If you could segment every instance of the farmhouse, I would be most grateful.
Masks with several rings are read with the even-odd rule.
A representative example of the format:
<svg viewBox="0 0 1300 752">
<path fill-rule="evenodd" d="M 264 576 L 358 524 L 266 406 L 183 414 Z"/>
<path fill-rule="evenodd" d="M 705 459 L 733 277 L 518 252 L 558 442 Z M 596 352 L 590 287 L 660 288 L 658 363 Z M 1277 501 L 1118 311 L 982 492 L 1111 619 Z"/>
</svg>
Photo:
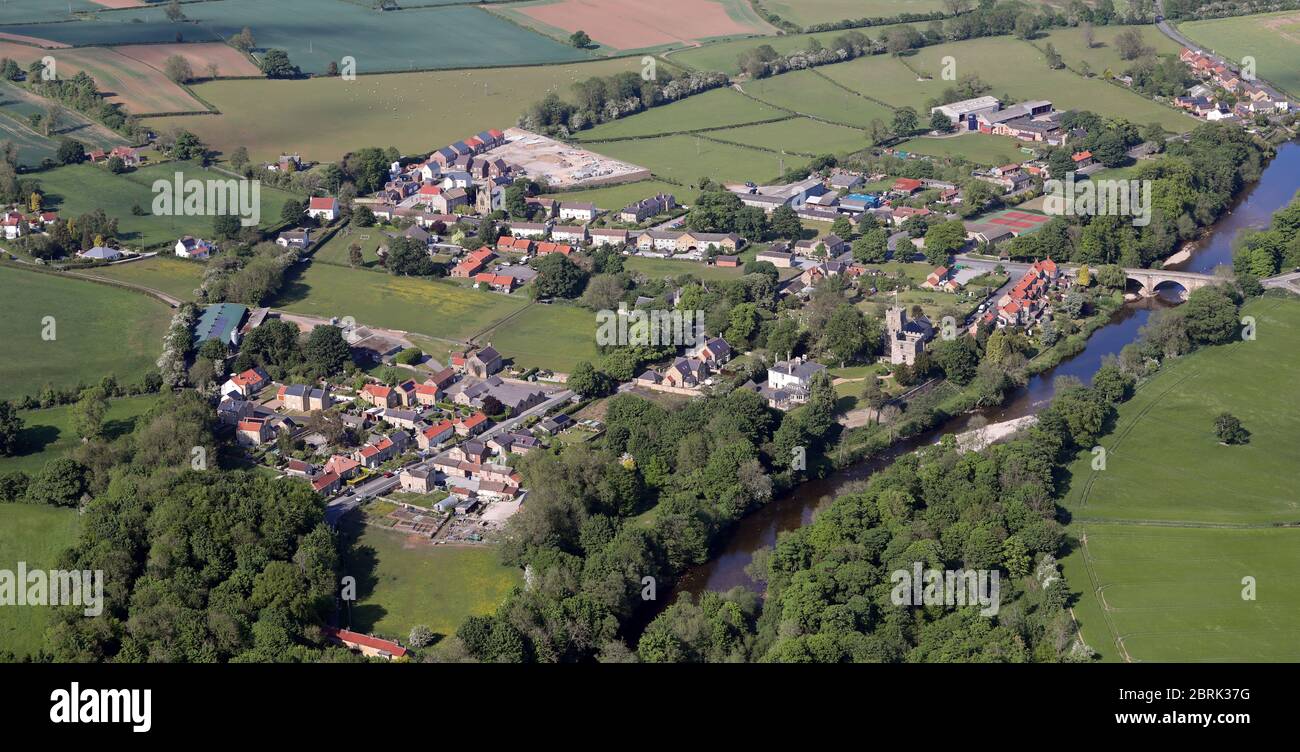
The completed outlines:
<svg viewBox="0 0 1300 752">
<path fill-rule="evenodd" d="M 321 629 L 330 641 L 344 646 L 367 657 L 377 657 L 391 660 L 395 658 L 402 658 L 406 656 L 407 650 L 395 642 L 381 639 L 335 627 L 326 626 Z"/>
<path fill-rule="evenodd" d="M 208 242 L 192 236 L 186 235 L 179 239 L 174 247 L 175 256 L 188 259 L 207 259 L 215 250 L 215 246 Z"/>
<path fill-rule="evenodd" d="M 329 222 L 331 222 L 338 218 L 340 211 L 339 205 L 337 199 L 332 197 L 310 197 L 307 209 L 307 214 L 311 217 Z"/>
</svg>

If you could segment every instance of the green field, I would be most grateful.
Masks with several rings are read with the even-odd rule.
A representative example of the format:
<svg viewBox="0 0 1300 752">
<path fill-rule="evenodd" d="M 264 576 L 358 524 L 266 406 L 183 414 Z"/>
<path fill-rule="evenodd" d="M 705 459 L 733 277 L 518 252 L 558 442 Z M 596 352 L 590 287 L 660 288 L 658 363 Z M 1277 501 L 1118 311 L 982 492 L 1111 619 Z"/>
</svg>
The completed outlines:
<svg viewBox="0 0 1300 752">
<path fill-rule="evenodd" d="M 813 70 L 802 70 L 744 83 L 745 92 L 760 100 L 802 114 L 809 115 L 837 123 L 866 128 L 876 118 L 888 124 L 893 116 L 892 110 L 874 101 L 855 95 Z M 869 96 L 877 96 L 868 91 Z"/>
<path fill-rule="evenodd" d="M 734 279 L 743 275 L 743 269 L 739 267 L 717 267 L 695 261 L 652 258 L 639 256 L 630 256 L 625 259 L 624 266 L 625 270 L 641 273 L 655 279 L 670 277 L 675 278 L 688 274 L 704 281 Z"/>
<path fill-rule="evenodd" d="M 79 526 L 79 517 L 76 510 L 38 505 L 16 504 L 0 504 L 0 569 L 16 571 L 18 561 L 25 562 L 28 571 L 54 567 L 61 553 L 75 542 Z M 55 609 L 44 607 L 10 605 L 0 608 L 0 652 L 9 651 L 19 658 L 35 654 L 43 644 L 43 634 Z"/>
<path fill-rule="evenodd" d="M 1178 27 L 1186 36 L 1215 52 L 1239 63 L 1247 55 L 1255 57 L 1258 76 L 1283 89 L 1293 97 L 1300 97 L 1300 11 L 1292 11 L 1181 23 Z"/>
<path fill-rule="evenodd" d="M 590 202 L 607 211 L 616 212 L 636 201 L 662 193 L 673 195 L 680 202 L 686 202 L 694 199 L 694 194 L 678 186 L 655 180 L 645 180 L 637 182 L 621 184 L 608 187 L 548 194 L 547 197 L 570 201 Z"/>
<path fill-rule="evenodd" d="M 65 455 L 81 441 L 72 426 L 71 405 L 20 412 L 25 425 L 19 436 L 18 454 L 11 457 L 0 457 L 0 472 L 21 471 L 31 474 L 38 472 L 50 461 Z M 137 418 L 144 413 L 157 401 L 156 396 L 142 396 L 111 399 L 104 423 L 107 435 L 110 440 L 133 430 Z"/>
<path fill-rule="evenodd" d="M 702 138 L 680 135 L 601 144 L 600 153 L 649 168 L 655 176 L 682 183 L 693 189 L 701 177 L 730 182 L 751 180 L 761 184 L 777 177 L 785 170 L 802 165 L 806 160 L 800 157 L 786 156 L 783 171 L 781 156 L 770 152 L 719 143 Z"/>
<path fill-rule="evenodd" d="M 1066 65 L 1078 71 L 1081 63 L 1086 62 L 1093 73 L 1099 75 L 1108 69 L 1118 76 L 1133 63 L 1122 59 L 1114 40 L 1121 33 L 1127 30 L 1136 30 L 1141 34 L 1145 44 L 1155 50 L 1158 55 L 1172 54 L 1176 56 L 1181 50 L 1181 46 L 1161 33 L 1153 26 L 1100 26 L 1093 29 L 1094 45 L 1091 49 L 1086 46 L 1083 30 L 1078 28 L 1055 29 L 1034 39 L 1032 43 L 1042 49 L 1048 42 L 1054 46 Z"/>
<path fill-rule="evenodd" d="M 54 159 L 60 139 L 65 137 L 75 139 L 91 147 L 110 148 L 128 143 L 125 139 L 90 121 L 72 110 L 64 109 L 62 119 L 64 123 L 52 137 L 47 137 L 31 129 L 28 124 L 28 117 L 34 114 L 45 114 L 45 104 L 42 100 L 6 82 L 0 82 L 0 142 L 10 141 L 17 147 L 20 165 L 37 166 L 45 159 Z"/>
<path fill-rule="evenodd" d="M 368 267 L 377 264 L 379 259 L 377 249 L 393 240 L 385 233 L 396 231 L 390 227 L 375 226 L 368 228 L 346 228 L 334 234 L 325 244 L 318 246 L 312 255 L 315 260 L 330 263 L 350 266 L 349 257 L 349 247 L 355 243 L 361 247 L 364 262 Z"/>
<path fill-rule="evenodd" d="M 822 23 L 834 22 L 849 19 L 894 17 L 902 13 L 921 14 L 944 10 L 943 5 L 939 0 L 766 0 L 764 4 L 768 11 L 802 27 Z"/>
<path fill-rule="evenodd" d="M 479 343 L 489 343 L 513 361 L 513 365 L 569 372 L 580 361 L 596 362 L 599 358 L 595 340 L 597 324 L 594 311 L 569 305 L 553 304 L 537 304 L 524 314 L 516 317 L 478 338 Z"/>
<path fill-rule="evenodd" d="M 151 188 L 156 180 L 174 181 L 175 172 L 182 172 L 185 180 L 231 180 L 231 176 L 188 163 L 167 163 L 151 165 L 117 176 L 100 167 L 83 163 L 41 172 L 38 179 L 46 196 L 46 208 L 57 210 L 64 217 L 73 217 L 102 208 L 109 216 L 118 220 L 119 239 L 131 247 L 173 246 L 179 236 L 189 234 L 207 238 L 212 236 L 213 216 L 154 216 L 152 210 L 155 194 Z M 278 226 L 283 203 L 294 195 L 262 184 L 260 191 L 261 227 Z M 141 217 L 133 213 L 135 206 L 145 213 Z"/>
<path fill-rule="evenodd" d="M 637 57 L 576 64 L 413 73 L 358 77 L 354 82 L 324 77 L 297 81 L 231 80 L 202 83 L 193 89 L 223 113 L 216 116 L 159 118 L 150 121 L 160 129 L 183 128 L 193 131 L 206 143 L 227 152 L 244 145 L 254 159 L 270 160 L 287 151 L 316 161 L 336 161 L 347 151 L 373 146 L 394 146 L 405 154 L 423 154 L 486 129 L 511 127 L 530 105 L 552 92 L 568 98 L 572 84 L 590 77 L 640 70 Z"/>
<path fill-rule="evenodd" d="M 675 63 L 700 70 L 717 71 L 734 75 L 740 73 L 738 59 L 741 53 L 767 44 L 781 54 L 787 54 L 808 49 L 810 39 L 816 38 L 824 46 L 830 46 L 834 39 L 844 34 L 844 30 L 811 34 L 797 34 L 772 37 L 761 37 L 709 44 L 699 47 L 675 51 L 663 57 Z M 891 26 L 880 26 L 856 30 L 874 39 L 878 39 L 887 34 Z"/>
<path fill-rule="evenodd" d="M 1049 70 L 1042 54 L 1025 42 L 1004 37 L 978 39 L 923 48 L 908 62 L 914 67 L 935 77 L 925 85 L 935 87 L 926 97 L 935 96 L 950 83 L 941 80 L 942 58 L 950 55 L 956 60 L 956 74 L 975 73 L 992 88 L 990 94 L 1000 97 L 1007 93 L 1015 102 L 1030 99 L 1046 99 L 1052 101 L 1056 108 L 1088 110 L 1107 117 L 1121 117 L 1140 125 L 1157 121 L 1169 131 L 1180 132 L 1189 130 L 1197 123 L 1193 118 L 1141 96 L 1124 88 L 1095 78 L 1088 79 L 1066 70 Z M 1017 65 L 1008 65 L 1008 45 L 1015 45 Z M 917 87 L 918 91 L 926 91 L 926 87 Z"/>
<path fill-rule="evenodd" d="M 68 13 L 69 8 L 74 13 L 98 10 L 105 7 L 89 0 L 60 0 L 52 3 L 48 0 L 0 0 L 0 8 L 3 8 L 5 23 L 36 23 L 67 20 L 74 17 Z"/>
<path fill-rule="evenodd" d="M 81 383 L 98 384 L 103 377 L 112 373 L 121 383 L 135 382 L 153 366 L 162 348 L 162 339 L 172 315 L 166 305 L 144 295 L 82 280 L 61 279 L 54 275 L 23 270 L 9 263 L 0 268 L 0 320 L 5 321 L 5 335 L 0 340 L 0 400 L 38 394 L 47 382 L 64 389 Z M 45 339 L 45 316 L 54 318 L 53 340 Z"/>
<path fill-rule="evenodd" d="M 869 146 L 869 140 L 864 131 L 805 118 L 796 118 L 780 122 L 749 126 L 708 133 L 711 138 L 738 144 L 794 153 L 817 154 L 839 154 L 859 151 Z"/>
<path fill-rule="evenodd" d="M 0 31 L 52 40 L 76 46 L 173 42 L 179 33 L 189 42 L 222 42 L 246 26 L 254 29 L 259 49 L 283 49 L 304 72 L 324 74 L 329 63 L 350 55 L 355 59 L 358 73 L 399 70 L 551 63 L 586 58 L 590 53 L 522 28 L 473 6 L 418 8 L 383 12 L 346 0 L 216 0 L 200 3 L 186 3 L 184 26 L 168 21 L 159 5 L 97 14 L 93 19 L 31 25 L 5 25 Z"/>
<path fill-rule="evenodd" d="M 195 291 L 201 284 L 205 266 L 203 262 L 185 260 L 160 254 L 153 258 L 84 270 L 82 274 L 134 284 L 162 292 L 182 300 L 193 299 Z"/>
<path fill-rule="evenodd" d="M 423 624 L 442 637 L 450 636 L 468 616 L 491 614 L 512 588 L 522 582 L 522 573 L 500 563 L 497 551 L 490 546 L 433 546 L 419 537 L 409 542 L 406 535 L 353 522 L 352 535 L 358 536 L 351 556 L 345 557 L 342 571 L 358 578 L 358 602 L 351 607 L 350 628 L 405 642 L 412 627 Z M 347 611 L 342 616 L 347 625 Z"/>
<path fill-rule="evenodd" d="M 906 59 L 908 65 L 932 78 L 918 81 L 915 73 L 899 61 L 875 56 L 817 68 L 817 72 L 851 89 L 899 107 L 910 105 L 925 117 L 927 105 L 953 83 L 942 78 L 943 58 L 951 56 L 955 62 L 955 75 L 975 74 L 990 87 L 987 93 L 1014 102 L 1029 99 L 1046 99 L 1052 101 L 1058 110 L 1073 109 L 1089 110 L 1108 117 L 1122 117 L 1136 124 L 1159 123 L 1169 131 L 1187 131 L 1196 123 L 1192 118 L 1121 87 L 1096 78 L 1086 78 L 1070 71 L 1049 69 L 1043 55 L 1029 43 L 1007 37 L 996 37 L 954 42 L 922 48 Z M 1009 49 L 1015 50 L 1016 65 L 1007 65 Z"/>
<path fill-rule="evenodd" d="M 387 274 L 313 263 L 297 276 L 289 280 L 272 306 L 293 312 L 329 318 L 351 316 L 363 324 L 403 330 L 440 338 L 461 340 L 480 332 L 527 306 L 528 298 L 518 294 L 510 296 L 474 289 L 445 280 L 432 280 L 415 277 L 398 277 Z"/>
<path fill-rule="evenodd" d="M 1300 502 L 1290 478 L 1300 459 L 1300 424 L 1291 408 L 1300 392 L 1291 374 L 1300 359 L 1300 303 L 1289 300 L 1254 300 L 1242 313 L 1256 318 L 1260 339 L 1205 349 L 1170 363 L 1119 408 L 1114 430 L 1099 442 L 1107 450 L 1105 470 L 1093 471 L 1090 451 L 1069 467 L 1065 505 L 1071 514 L 1070 535 L 1087 541 L 1067 558 L 1067 578 L 1083 595 L 1076 614 L 1088 643 L 1111 659 L 1153 660 L 1300 661 L 1295 635 L 1300 631 L 1300 589 L 1293 576 L 1300 566 L 1300 530 L 1271 528 L 1274 524 L 1300 521 Z M 1212 432 L 1214 417 L 1224 410 L 1236 415 L 1253 435 L 1245 446 L 1222 446 Z M 1258 601 L 1241 600 L 1242 579 L 1255 576 L 1259 590 Z"/>
<path fill-rule="evenodd" d="M 578 139 L 584 141 L 645 136 L 746 124 L 786 117 L 787 113 L 752 100 L 731 89 L 716 89 L 671 104 L 650 109 L 641 113 L 600 125 L 578 134 Z"/>
<path fill-rule="evenodd" d="M 969 132 L 957 137 L 945 138 L 916 138 L 900 144 L 897 149 L 908 152 L 940 157 L 961 156 L 971 163 L 994 166 L 1023 161 L 1029 156 L 1019 150 L 1022 145 L 1029 145 L 1012 138 L 974 132 Z"/>
</svg>

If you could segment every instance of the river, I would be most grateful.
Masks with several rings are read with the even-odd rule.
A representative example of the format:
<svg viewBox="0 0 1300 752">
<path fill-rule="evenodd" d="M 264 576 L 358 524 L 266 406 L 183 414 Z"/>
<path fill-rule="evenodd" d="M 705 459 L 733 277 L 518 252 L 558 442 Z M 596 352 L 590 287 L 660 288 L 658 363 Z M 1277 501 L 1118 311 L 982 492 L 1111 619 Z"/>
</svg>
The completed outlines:
<svg viewBox="0 0 1300 752">
<path fill-rule="evenodd" d="M 935 430 L 900 443 L 883 456 L 853 465 L 822 479 L 808 481 L 741 520 L 726 537 L 710 560 L 687 571 L 672 592 L 659 600 L 663 606 L 674 601 L 680 592 L 724 591 L 738 585 L 762 590 L 744 571 L 757 549 L 774 545 L 779 533 L 806 525 L 848 485 L 861 482 L 901 454 L 933 442 L 944 433 L 965 431 L 976 413 L 993 423 L 1035 413 L 1051 400 L 1056 376 L 1069 375 L 1088 383 L 1106 355 L 1117 353 L 1125 345 L 1134 341 L 1154 310 L 1172 304 L 1158 297 L 1128 302 L 1109 323 L 1092 334 L 1084 350 L 1053 368 L 1033 377 L 1024 388 L 1017 390 L 1002 406 L 954 418 Z M 1170 268 L 1208 273 L 1221 264 L 1231 264 L 1232 240 L 1241 229 L 1265 227 L 1273 213 L 1287 204 L 1300 186 L 1300 144 L 1289 142 L 1281 146 L 1257 183 L 1247 188 L 1224 217 L 1191 248 L 1190 258 Z"/>
</svg>

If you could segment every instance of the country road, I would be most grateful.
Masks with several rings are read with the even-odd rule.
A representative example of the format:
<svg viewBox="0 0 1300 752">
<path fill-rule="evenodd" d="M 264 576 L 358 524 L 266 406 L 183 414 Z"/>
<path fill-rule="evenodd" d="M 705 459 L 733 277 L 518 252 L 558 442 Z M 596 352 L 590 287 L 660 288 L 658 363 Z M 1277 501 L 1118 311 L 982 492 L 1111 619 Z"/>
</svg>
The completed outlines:
<svg viewBox="0 0 1300 752">
<path fill-rule="evenodd" d="M 1237 61 L 1233 61 L 1204 48 L 1182 34 L 1165 19 L 1163 0 L 1156 0 L 1156 26 L 1164 35 L 1186 48 L 1218 59 L 1226 63 L 1234 70 L 1238 70 L 1240 66 Z M 1289 99 L 1286 95 L 1281 93 L 1279 88 L 1265 80 L 1256 76 L 1253 83 L 1268 93 L 1272 99 L 1279 100 Z"/>
</svg>

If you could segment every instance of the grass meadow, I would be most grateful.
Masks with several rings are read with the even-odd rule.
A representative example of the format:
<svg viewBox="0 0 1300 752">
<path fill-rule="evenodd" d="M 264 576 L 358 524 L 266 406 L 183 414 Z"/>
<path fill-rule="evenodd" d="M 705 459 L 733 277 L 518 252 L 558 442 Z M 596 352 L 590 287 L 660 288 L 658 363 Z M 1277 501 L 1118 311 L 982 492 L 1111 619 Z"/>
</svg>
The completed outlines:
<svg viewBox="0 0 1300 752">
<path fill-rule="evenodd" d="M 444 638 L 451 635 L 468 616 L 491 614 L 512 588 L 522 583 L 522 573 L 500 563 L 497 551 L 491 546 L 432 546 L 424 539 L 360 524 L 358 515 L 353 515 L 348 533 L 355 541 L 343 563 L 343 571 L 358 578 L 358 601 L 340 617 L 355 630 L 405 642 L 412 627 L 423 624 Z"/>
<path fill-rule="evenodd" d="M 582 141 L 649 136 L 703 129 L 741 125 L 787 117 L 788 113 L 748 98 L 732 89 L 717 89 L 664 106 L 653 108 L 637 115 L 602 124 L 578 134 L 578 139 Z"/>
<path fill-rule="evenodd" d="M 601 144 L 599 150 L 602 154 L 649 168 L 655 177 L 682 184 L 693 193 L 701 177 L 730 182 L 751 180 L 760 184 L 775 178 L 790 168 L 804 164 L 808 160 L 795 156 L 788 156 L 782 161 L 780 155 L 762 150 L 724 144 L 706 139 L 682 135 Z"/>
<path fill-rule="evenodd" d="M 20 471 L 32 474 L 40 471 L 47 462 L 65 455 L 78 445 L 80 440 L 72 424 L 72 405 L 19 412 L 25 426 L 19 435 L 18 454 L 8 457 L 0 457 L 0 472 Z M 142 396 L 111 399 L 104 423 L 109 440 L 133 431 L 137 419 L 156 403 L 157 396 Z"/>
<path fill-rule="evenodd" d="M 809 115 L 836 123 L 865 128 L 874 120 L 878 119 L 888 124 L 893 116 L 892 110 L 874 101 L 858 96 L 835 83 L 815 70 L 802 70 L 744 83 L 745 92 L 762 101 L 805 115 Z"/>
<path fill-rule="evenodd" d="M 1107 451 L 1105 469 L 1093 471 L 1090 451 L 1068 468 L 1065 506 L 1070 515 L 1069 534 L 1080 543 L 1065 560 L 1066 577 L 1081 597 L 1075 611 L 1087 642 L 1109 660 L 1184 661 L 1297 661 L 1300 655 L 1294 636 L 1300 629 L 1300 586 L 1292 576 L 1300 566 L 1300 529 L 1274 526 L 1300 521 L 1300 502 L 1290 481 L 1300 456 L 1295 440 L 1300 426 L 1292 409 L 1300 391 L 1291 377 L 1300 351 L 1300 302 L 1262 298 L 1250 303 L 1242 313 L 1256 318 L 1260 339 L 1205 349 L 1170 363 L 1119 408 L 1113 431 L 1099 441 Z M 1211 429 L 1216 415 L 1225 410 L 1237 416 L 1252 435 L 1248 445 L 1221 446 Z M 1243 577 L 1256 578 L 1257 600 L 1242 599 Z"/>
<path fill-rule="evenodd" d="M 1246 56 L 1254 56 L 1259 76 L 1284 89 L 1293 97 L 1300 97 L 1300 11 L 1293 10 L 1274 13 L 1242 16 L 1212 20 L 1186 22 L 1179 25 L 1179 30 L 1193 40 L 1221 55 L 1239 62 Z"/>
<path fill-rule="evenodd" d="M 79 517 L 76 510 L 42 505 L 0 504 L 0 568 L 16 572 L 18 561 L 25 562 L 28 571 L 53 568 L 63 551 L 74 543 L 79 529 Z M 52 607 L 7 606 L 0 609 L 0 652 L 12 652 L 16 658 L 34 656 L 42 646 L 44 633 L 53 613 Z"/>
<path fill-rule="evenodd" d="M 155 365 L 171 315 L 169 307 L 147 296 L 101 284 L 19 269 L 15 264 L 0 266 L 0 320 L 5 321 L 5 336 L 0 339 L 0 399 L 13 399 L 37 394 L 47 382 L 64 389 L 81 383 L 97 385 L 104 376 L 112 374 L 121 382 L 135 382 Z M 46 317 L 53 317 L 53 339 L 47 339 Z"/>
<path fill-rule="evenodd" d="M 995 166 L 1023 160 L 1027 156 L 1019 150 L 1024 143 L 1012 138 L 974 132 L 969 132 L 957 137 L 947 138 L 915 138 L 901 144 L 896 148 L 902 151 L 940 157 L 962 157 L 971 163 Z"/>
<path fill-rule="evenodd" d="M 612 212 L 616 212 L 636 201 L 662 193 L 673 195 L 680 203 L 694 199 L 694 194 L 683 191 L 681 186 L 654 180 L 645 180 L 606 187 L 549 194 L 547 197 L 570 201 L 579 201 L 593 203 L 600 208 Z"/>
<path fill-rule="evenodd" d="M 98 166 L 84 163 L 61 167 L 40 173 L 38 179 L 46 196 L 46 208 L 57 210 L 63 216 L 77 216 L 101 208 L 110 216 L 118 220 L 118 238 L 129 246 L 150 247 L 173 245 L 178 237 L 188 234 L 211 238 L 213 225 L 213 216 L 156 216 L 151 212 L 155 195 L 151 187 L 156 180 L 173 181 L 176 172 L 182 172 L 185 180 L 230 180 L 231 176 L 202 168 L 190 163 L 164 163 L 147 166 L 117 176 Z M 262 184 L 260 191 L 261 227 L 279 225 L 282 206 L 293 194 Z M 133 213 L 137 206 L 144 214 Z"/>
<path fill-rule="evenodd" d="M 833 22 L 849 19 L 895 17 L 901 13 L 921 14 L 944 10 L 941 0 L 767 0 L 764 4 L 768 11 L 802 27 L 815 24 Z"/>
<path fill-rule="evenodd" d="M 185 260 L 160 254 L 148 259 L 84 270 L 83 274 L 137 285 L 159 291 L 183 300 L 194 299 L 194 293 L 201 284 L 205 266 L 203 262 Z"/>
<path fill-rule="evenodd" d="M 450 281 L 396 276 L 385 273 L 359 270 L 327 264 L 312 263 L 288 280 L 279 297 L 271 303 L 273 307 L 307 315 L 326 317 L 352 316 L 365 324 L 413 332 L 437 338 L 462 340 L 485 330 L 529 305 L 528 297 L 518 294 L 508 296 L 462 286 Z"/>
</svg>

